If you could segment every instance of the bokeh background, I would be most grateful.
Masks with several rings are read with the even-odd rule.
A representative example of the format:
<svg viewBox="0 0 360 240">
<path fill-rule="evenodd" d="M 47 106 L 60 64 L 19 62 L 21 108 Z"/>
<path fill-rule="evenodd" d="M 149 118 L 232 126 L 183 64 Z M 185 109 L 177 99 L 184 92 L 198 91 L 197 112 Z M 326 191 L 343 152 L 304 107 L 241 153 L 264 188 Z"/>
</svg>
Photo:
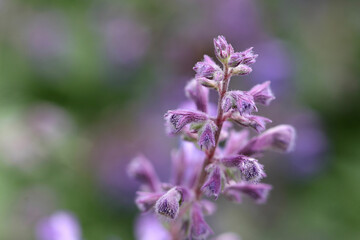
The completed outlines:
<svg viewBox="0 0 360 240">
<path fill-rule="evenodd" d="M 130 240 L 135 238 L 134 224 L 139 214 L 133 202 L 134 193 L 138 186 L 126 176 L 125 166 L 137 153 L 142 152 L 153 161 L 162 179 L 169 179 L 170 150 L 177 146 L 177 139 L 167 137 L 163 128 L 163 114 L 169 109 L 175 108 L 184 100 L 183 87 L 194 74 L 192 67 L 205 54 L 213 55 L 212 38 L 222 33 L 238 51 L 253 46 L 259 57 L 250 76 L 232 80 L 231 88 L 247 89 L 255 84 L 271 79 L 276 98 L 271 107 L 261 109 L 263 115 L 273 119 L 273 125 L 284 123 L 293 124 L 298 132 L 296 151 L 288 155 L 269 154 L 263 160 L 269 177 L 264 181 L 275 186 L 267 204 L 259 206 L 248 200 L 242 205 L 229 204 L 220 198 L 217 213 L 208 220 L 216 233 L 231 231 L 240 234 L 244 240 L 360 239 L 360 42 L 360 1 L 317 0 L 313 1 L 293 0 L 111 0 L 0 0 L 0 240 L 35 240 L 35 228 L 40 219 L 61 210 L 71 212 L 78 220 L 84 240 Z"/>
</svg>

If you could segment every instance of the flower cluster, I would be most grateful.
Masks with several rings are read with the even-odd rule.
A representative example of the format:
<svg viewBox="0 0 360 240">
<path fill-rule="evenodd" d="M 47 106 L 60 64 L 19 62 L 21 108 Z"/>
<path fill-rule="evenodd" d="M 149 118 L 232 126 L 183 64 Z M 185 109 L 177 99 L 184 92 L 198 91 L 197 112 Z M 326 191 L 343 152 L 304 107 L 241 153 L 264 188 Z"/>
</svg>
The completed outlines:
<svg viewBox="0 0 360 240">
<path fill-rule="evenodd" d="M 183 138 L 179 150 L 174 150 L 172 154 L 172 160 L 174 168 L 172 180 L 167 183 L 161 183 L 150 162 L 143 156 L 139 156 L 132 161 L 128 168 L 128 173 L 142 183 L 142 190 L 137 192 L 136 203 L 140 211 L 148 211 L 152 209 L 161 217 L 169 220 L 168 229 L 171 239 L 207 239 L 213 232 L 205 220 L 205 216 L 213 214 L 216 208 L 213 202 L 203 198 L 206 197 L 215 200 L 221 195 L 234 202 L 241 203 L 243 196 L 247 196 L 260 204 L 265 202 L 272 186 L 259 182 L 266 176 L 263 165 L 257 159 L 265 150 L 272 150 L 280 152 L 288 152 L 293 148 L 295 135 L 294 127 L 287 125 L 280 125 L 265 131 L 266 125 L 272 121 L 267 118 L 252 114 L 258 111 L 257 104 L 268 106 L 275 98 L 271 90 L 269 81 L 256 85 L 248 91 L 227 90 L 232 76 L 249 74 L 252 70 L 251 65 L 255 62 L 258 55 L 250 48 L 242 52 L 236 52 L 222 35 L 214 39 L 215 54 L 222 66 L 217 65 L 209 56 L 205 55 L 203 60 L 194 65 L 195 78 L 188 82 L 185 88 L 185 95 L 194 102 L 196 109 L 180 109 L 170 110 L 164 115 L 167 131 L 171 135 L 179 135 Z M 210 110 L 212 106 L 208 101 L 209 88 L 217 91 L 219 96 L 216 116 Z M 248 128 L 252 128 L 258 135 L 250 138 L 250 132 Z M 244 128 L 240 131 L 235 131 L 236 125 Z"/>
</svg>

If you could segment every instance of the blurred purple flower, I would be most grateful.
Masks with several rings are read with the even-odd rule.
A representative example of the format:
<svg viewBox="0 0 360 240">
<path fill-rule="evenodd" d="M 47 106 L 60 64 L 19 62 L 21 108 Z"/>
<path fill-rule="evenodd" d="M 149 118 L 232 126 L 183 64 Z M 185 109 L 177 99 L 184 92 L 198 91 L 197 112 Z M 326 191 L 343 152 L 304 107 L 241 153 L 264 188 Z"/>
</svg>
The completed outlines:
<svg viewBox="0 0 360 240">
<path fill-rule="evenodd" d="M 171 240 L 171 237 L 169 233 L 163 226 L 155 215 L 149 214 L 141 214 L 136 221 L 135 228 L 135 235 L 137 240 Z"/>
<path fill-rule="evenodd" d="M 75 216 L 70 213 L 61 211 L 55 213 L 49 217 L 41 220 L 37 226 L 36 232 L 37 240 L 82 240 L 80 226 Z"/>
</svg>

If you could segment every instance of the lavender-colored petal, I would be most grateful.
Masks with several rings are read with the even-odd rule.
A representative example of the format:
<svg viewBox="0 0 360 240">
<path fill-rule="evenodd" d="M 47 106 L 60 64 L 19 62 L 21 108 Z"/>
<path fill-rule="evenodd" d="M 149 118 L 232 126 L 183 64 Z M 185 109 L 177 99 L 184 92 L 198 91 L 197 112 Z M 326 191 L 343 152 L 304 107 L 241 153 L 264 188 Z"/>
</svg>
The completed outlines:
<svg viewBox="0 0 360 240">
<path fill-rule="evenodd" d="M 207 196 L 210 197 L 214 197 L 214 199 L 217 199 L 221 191 L 221 172 L 220 167 L 215 165 L 211 168 L 206 181 L 202 187 L 201 188 L 202 192 Z"/>
<path fill-rule="evenodd" d="M 176 110 L 169 110 L 164 116 L 168 130 L 169 133 L 174 134 L 180 132 L 187 124 L 192 123 L 200 122 L 204 121 L 208 119 L 208 117 L 205 113 L 197 111 L 194 111 L 182 109 L 178 109 Z"/>
<path fill-rule="evenodd" d="M 209 235 L 213 234 L 212 230 L 205 221 L 204 218 L 201 208 L 201 207 L 198 203 L 194 203 L 191 212 L 191 225 L 190 229 L 191 235 L 191 239 L 198 240 L 206 239 Z"/>
<path fill-rule="evenodd" d="M 248 91 L 249 94 L 253 96 L 255 102 L 258 103 L 265 105 L 269 105 L 271 102 L 271 101 L 275 99 L 275 98 L 270 88 L 270 81 L 267 81 L 261 84 L 255 85 L 252 89 Z"/>
<path fill-rule="evenodd" d="M 192 80 L 188 82 L 185 88 L 185 92 L 186 96 L 192 100 L 193 100 L 196 105 L 198 110 L 207 113 L 207 110 L 209 98 L 209 89 L 201 85 L 196 79 L 192 79 Z"/>
<path fill-rule="evenodd" d="M 237 183 L 239 184 L 235 184 L 227 186 L 224 190 L 225 195 L 228 191 L 231 192 L 237 192 L 248 195 L 256 201 L 256 203 L 261 204 L 265 203 L 267 199 L 269 193 L 272 188 L 272 186 L 268 184 L 251 184 L 245 183 L 247 184 L 241 183 Z"/>
<path fill-rule="evenodd" d="M 36 230 L 37 240 L 80 240 L 82 239 L 81 235 L 81 230 L 78 222 L 76 218 L 70 213 L 61 211 L 55 213 L 49 217 L 42 220 L 38 223 Z"/>
<path fill-rule="evenodd" d="M 160 215 L 164 216 L 167 218 L 174 220 L 177 216 L 179 212 L 180 204 L 182 197 L 181 193 L 174 187 L 158 199 L 155 206 L 155 212 Z"/>
<path fill-rule="evenodd" d="M 205 149 L 208 150 L 212 147 L 215 147 L 216 142 L 215 141 L 215 133 L 217 129 L 217 127 L 213 121 L 207 121 L 200 130 L 198 134 L 198 143 L 201 149 Z"/>
<path fill-rule="evenodd" d="M 196 73 L 196 78 L 202 78 L 202 77 L 210 79 L 216 79 L 217 74 L 221 73 L 222 71 L 220 68 L 209 56 L 205 55 L 204 54 L 204 59 L 201 61 L 197 62 L 193 68 L 193 69 Z"/>
<path fill-rule="evenodd" d="M 220 162 L 226 167 L 239 167 L 241 163 L 242 162 L 248 159 L 248 157 L 244 155 L 234 155 L 232 156 L 228 156 L 220 159 Z"/>
<path fill-rule="evenodd" d="M 160 190 L 161 189 L 160 185 L 161 185 L 160 181 L 154 169 L 152 164 L 148 159 L 141 155 L 139 155 L 130 162 L 127 168 L 127 172 L 129 176 L 137 180 L 149 188 L 150 190 L 155 192 Z"/>
<path fill-rule="evenodd" d="M 144 212 L 149 210 L 154 206 L 156 202 L 163 194 L 161 193 L 143 192 L 139 191 L 137 193 L 137 198 L 136 196 L 135 202 L 140 211 L 142 211 Z"/>
<path fill-rule="evenodd" d="M 254 54 L 252 50 L 253 49 L 252 47 L 242 52 L 236 52 L 230 55 L 229 62 L 228 62 L 231 67 L 235 67 L 239 65 L 239 64 L 250 65 L 256 62 L 256 58 L 259 56 L 256 54 Z"/>
<path fill-rule="evenodd" d="M 269 129 L 260 135 L 252 139 L 240 152 L 241 153 L 247 155 L 252 155 L 256 153 L 260 153 L 266 150 L 271 150 L 279 152 L 288 152 L 292 150 L 294 145 L 296 135 L 296 131 L 292 126 L 288 125 L 280 125 L 273 128 Z"/>
<path fill-rule="evenodd" d="M 243 130 L 239 132 L 233 131 L 230 132 L 229 137 L 225 145 L 224 150 L 223 152 L 224 156 L 230 156 L 235 154 L 239 152 L 239 150 L 243 149 L 243 147 L 247 144 L 249 135 L 249 131 L 246 129 Z"/>
</svg>

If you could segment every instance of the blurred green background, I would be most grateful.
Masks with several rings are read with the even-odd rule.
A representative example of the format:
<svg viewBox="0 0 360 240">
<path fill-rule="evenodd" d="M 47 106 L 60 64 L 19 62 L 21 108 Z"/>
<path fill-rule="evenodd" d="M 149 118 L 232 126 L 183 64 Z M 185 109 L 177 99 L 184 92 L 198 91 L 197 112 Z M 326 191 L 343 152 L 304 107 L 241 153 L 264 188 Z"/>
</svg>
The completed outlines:
<svg viewBox="0 0 360 240">
<path fill-rule="evenodd" d="M 184 99 L 183 87 L 193 75 L 192 66 L 206 54 L 213 55 L 212 38 L 222 33 L 238 51 L 253 46 L 259 58 L 250 77 L 233 80 L 232 87 L 246 89 L 259 82 L 271 80 L 277 100 L 268 109 L 261 109 L 264 115 L 274 120 L 274 124 L 287 123 L 294 124 L 298 132 L 297 149 L 289 156 L 271 154 L 263 159 L 269 177 L 264 181 L 275 186 L 267 205 L 258 206 L 247 200 L 243 205 L 228 204 L 220 198 L 217 214 L 208 220 L 216 233 L 231 231 L 239 233 L 244 240 L 267 239 L 281 240 L 314 239 L 360 239 L 360 113 L 360 1 L 317 0 L 313 1 L 289 0 L 197 0 L 46 0 L 0 0 L 0 239 L 7 240 L 35 239 L 35 227 L 38 220 L 59 210 L 68 210 L 77 216 L 86 240 L 134 239 L 134 222 L 139 213 L 132 200 L 138 185 L 126 177 L 125 168 L 129 160 L 139 152 L 143 152 L 154 162 L 163 180 L 168 178 L 170 151 L 178 141 L 165 135 L 162 117 L 166 110 L 177 107 Z"/>
</svg>

